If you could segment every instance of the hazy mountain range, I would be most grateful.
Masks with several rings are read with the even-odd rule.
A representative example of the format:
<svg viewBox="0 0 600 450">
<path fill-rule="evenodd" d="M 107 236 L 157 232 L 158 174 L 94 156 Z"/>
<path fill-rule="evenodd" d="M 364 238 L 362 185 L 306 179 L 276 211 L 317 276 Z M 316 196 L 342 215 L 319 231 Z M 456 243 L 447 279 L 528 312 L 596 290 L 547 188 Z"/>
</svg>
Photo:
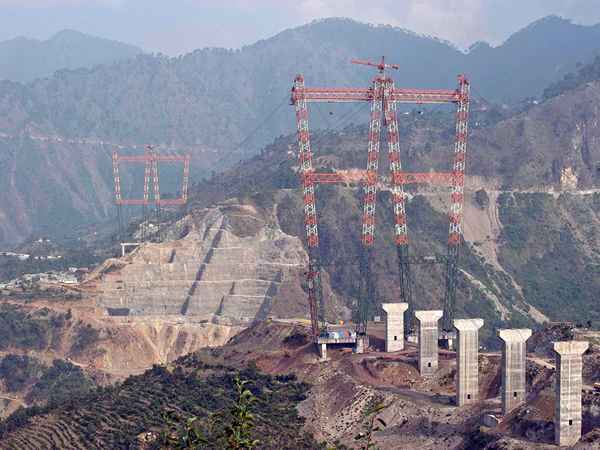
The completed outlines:
<svg viewBox="0 0 600 450">
<path fill-rule="evenodd" d="M 0 42 L 0 79 L 22 82 L 28 82 L 38 78 L 50 76 L 58 70 L 91 67 L 134 57 L 143 52 L 140 48 L 119 42 L 92 36 L 73 30 L 64 30 L 43 41 L 22 37 Z"/>
<path fill-rule="evenodd" d="M 0 167 L 5 175 L 1 178 L 0 242 L 17 242 L 32 233 L 66 232 L 73 225 L 105 219 L 112 214 L 111 197 L 112 186 L 110 152 L 117 144 L 126 147 L 148 143 L 163 144 L 163 148 L 190 151 L 193 156 L 193 176 L 199 176 L 256 153 L 276 136 L 294 132 L 295 120 L 289 101 L 289 91 L 295 74 L 304 72 L 308 85 L 367 86 L 374 72 L 367 68 L 350 64 L 352 58 L 378 58 L 382 55 L 401 66 L 393 75 L 399 86 L 454 88 L 457 73 L 466 73 L 472 81 L 474 95 L 478 100 L 517 103 L 528 97 L 539 97 L 548 86 L 576 68 L 577 63 L 590 61 L 600 50 L 600 26 L 580 26 L 556 17 L 548 17 L 532 24 L 512 36 L 498 48 L 478 43 L 466 54 L 446 42 L 393 27 L 368 25 L 345 19 L 327 19 L 282 32 L 271 38 L 237 50 L 203 49 L 175 58 L 146 54 L 89 68 L 61 70 L 46 78 L 37 79 L 26 84 L 9 81 L 0 82 Z M 311 117 L 313 126 L 323 128 L 335 127 L 347 112 L 326 105 L 315 108 Z M 346 121 L 358 120 L 358 116 L 351 115 Z M 115 50 L 113 61 L 121 54 Z"/>
</svg>

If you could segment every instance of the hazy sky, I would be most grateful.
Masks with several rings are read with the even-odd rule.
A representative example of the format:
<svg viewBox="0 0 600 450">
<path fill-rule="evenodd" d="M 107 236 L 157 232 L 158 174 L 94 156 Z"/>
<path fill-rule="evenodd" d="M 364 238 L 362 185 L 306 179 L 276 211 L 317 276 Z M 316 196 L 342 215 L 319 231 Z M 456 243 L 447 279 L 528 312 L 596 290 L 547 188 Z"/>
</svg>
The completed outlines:
<svg viewBox="0 0 600 450">
<path fill-rule="evenodd" d="M 45 39 L 61 29 L 69 28 L 138 45 L 148 51 L 158 51 L 171 55 L 188 52 L 194 49 L 209 46 L 239 47 L 273 35 L 282 30 L 324 17 L 348 17 L 365 22 L 389 24 L 449 40 L 464 48 L 479 40 L 484 40 L 498 45 L 512 33 L 541 17 L 554 14 L 571 19 L 576 23 L 591 24 L 600 22 L 600 0 L 294 0 L 34 0 L 0 0 L 0 40 L 23 36 Z"/>
</svg>

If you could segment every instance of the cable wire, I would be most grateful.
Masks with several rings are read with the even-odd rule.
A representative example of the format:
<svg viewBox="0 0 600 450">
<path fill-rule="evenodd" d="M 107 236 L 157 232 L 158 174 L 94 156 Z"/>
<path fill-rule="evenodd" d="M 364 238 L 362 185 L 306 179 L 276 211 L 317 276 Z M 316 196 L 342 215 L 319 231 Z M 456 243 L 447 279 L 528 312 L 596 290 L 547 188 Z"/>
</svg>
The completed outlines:
<svg viewBox="0 0 600 450">
<path fill-rule="evenodd" d="M 277 105 L 272 111 L 268 113 L 264 120 L 249 133 L 246 136 L 242 141 L 233 148 L 233 151 L 237 151 L 255 135 L 275 114 L 281 107 L 289 101 L 289 96 L 287 93 L 282 102 Z"/>
</svg>

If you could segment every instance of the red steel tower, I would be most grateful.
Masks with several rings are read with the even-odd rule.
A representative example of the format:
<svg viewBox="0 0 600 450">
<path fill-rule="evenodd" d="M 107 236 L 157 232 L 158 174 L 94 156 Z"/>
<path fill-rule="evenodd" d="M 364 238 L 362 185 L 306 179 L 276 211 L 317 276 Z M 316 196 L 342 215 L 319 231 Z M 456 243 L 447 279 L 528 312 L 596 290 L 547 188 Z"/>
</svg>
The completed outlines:
<svg viewBox="0 0 600 450">
<path fill-rule="evenodd" d="M 146 239 L 147 232 L 146 227 L 149 219 L 148 214 L 148 207 L 154 204 L 158 224 L 160 227 L 160 211 L 162 206 L 186 205 L 188 198 L 189 172 L 190 168 L 190 155 L 160 155 L 153 146 L 147 145 L 143 155 L 119 155 L 117 151 L 113 151 L 112 159 L 113 163 L 113 172 L 115 192 L 115 202 L 117 207 L 119 226 L 119 233 L 122 234 L 122 205 L 141 205 L 143 208 L 143 217 L 144 223 L 142 229 L 142 242 Z M 121 191 L 121 181 L 119 165 L 122 162 L 144 164 L 144 174 L 143 197 L 123 199 Z M 170 163 L 176 163 L 181 162 L 183 166 L 181 197 L 170 199 L 165 199 L 161 198 L 160 189 L 159 162 Z M 150 183 L 152 179 L 153 199 L 150 199 Z M 160 239 L 160 230 L 158 235 Z"/>
<path fill-rule="evenodd" d="M 397 65 L 386 64 L 383 56 L 379 63 L 356 60 L 351 62 L 378 68 L 378 73 L 369 88 L 305 88 L 303 75 L 296 76 L 290 101 L 295 105 L 298 132 L 300 173 L 303 190 L 304 218 L 309 258 L 309 269 L 307 273 L 309 301 L 313 336 L 318 336 L 323 330 L 325 323 L 320 274 L 321 270 L 315 192 L 315 185 L 319 183 L 343 183 L 348 181 L 348 176 L 342 173 L 316 173 L 313 168 L 308 119 L 308 102 L 371 102 L 371 108 L 366 169 L 360 177 L 364 191 L 361 241 L 363 250 L 360 263 L 361 279 L 357 326 L 357 333 L 365 335 L 368 315 L 368 308 L 374 294 L 370 269 L 375 232 L 375 220 L 380 143 L 382 127 L 387 128 L 388 155 L 392 197 L 395 220 L 394 231 L 399 267 L 401 300 L 412 305 L 409 241 L 406 217 L 404 185 L 422 183 L 450 186 L 452 190 L 449 217 L 450 224 L 446 265 L 446 292 L 444 302 L 444 329 L 450 331 L 452 324 L 456 291 L 455 283 L 462 231 L 463 201 L 469 98 L 469 83 L 464 75 L 458 76 L 458 88 L 454 90 L 434 89 L 400 89 L 395 87 L 393 79 L 386 74 L 386 69 L 398 69 Z M 427 104 L 455 103 L 457 107 L 456 120 L 456 136 L 452 173 L 411 173 L 402 171 L 396 106 L 400 103 Z"/>
</svg>

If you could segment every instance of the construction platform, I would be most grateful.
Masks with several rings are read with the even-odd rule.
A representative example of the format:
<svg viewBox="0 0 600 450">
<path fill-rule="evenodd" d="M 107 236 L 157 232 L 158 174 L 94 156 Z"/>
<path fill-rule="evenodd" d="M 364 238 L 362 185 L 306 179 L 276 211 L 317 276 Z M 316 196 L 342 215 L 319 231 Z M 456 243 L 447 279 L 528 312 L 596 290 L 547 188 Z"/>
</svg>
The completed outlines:
<svg viewBox="0 0 600 450">
<path fill-rule="evenodd" d="M 317 337 L 316 343 L 321 359 L 326 361 L 327 357 L 327 345 L 353 345 L 355 353 L 363 353 L 368 345 L 368 336 L 364 335 L 358 335 L 352 328 L 336 327 L 327 331 L 322 335 Z"/>
<path fill-rule="evenodd" d="M 357 339 L 356 335 L 352 337 L 335 338 L 329 337 L 318 337 L 317 340 L 317 344 L 355 344 Z"/>
</svg>

